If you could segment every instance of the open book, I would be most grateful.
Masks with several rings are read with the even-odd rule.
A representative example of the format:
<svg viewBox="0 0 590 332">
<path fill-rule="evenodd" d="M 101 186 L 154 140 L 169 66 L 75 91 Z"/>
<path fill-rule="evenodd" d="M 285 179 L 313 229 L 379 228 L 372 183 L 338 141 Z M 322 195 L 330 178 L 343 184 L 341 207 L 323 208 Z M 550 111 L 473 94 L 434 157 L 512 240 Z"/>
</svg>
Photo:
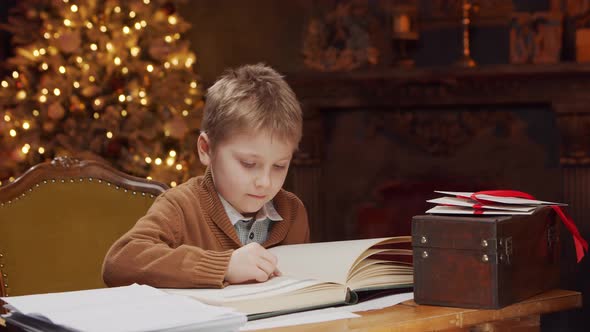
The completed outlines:
<svg viewBox="0 0 590 332">
<path fill-rule="evenodd" d="M 270 279 L 268 282 L 228 286 L 222 289 L 164 289 L 169 293 L 189 296 L 209 304 L 230 307 L 247 314 L 250 319 L 265 317 L 278 314 L 334 305 L 355 303 L 360 292 L 412 287 L 413 271 L 411 260 L 412 250 L 406 245 L 412 241 L 410 236 L 315 243 L 279 246 L 269 249 L 278 259 L 278 268 L 284 275 Z"/>
<path fill-rule="evenodd" d="M 532 215 L 537 208 L 552 205 L 564 206 L 567 204 L 516 197 L 504 196 L 497 196 L 468 192 L 434 191 L 437 193 L 443 194 L 444 196 L 426 201 L 437 205 L 425 212 L 432 214 L 456 214 L 479 215 Z"/>
</svg>

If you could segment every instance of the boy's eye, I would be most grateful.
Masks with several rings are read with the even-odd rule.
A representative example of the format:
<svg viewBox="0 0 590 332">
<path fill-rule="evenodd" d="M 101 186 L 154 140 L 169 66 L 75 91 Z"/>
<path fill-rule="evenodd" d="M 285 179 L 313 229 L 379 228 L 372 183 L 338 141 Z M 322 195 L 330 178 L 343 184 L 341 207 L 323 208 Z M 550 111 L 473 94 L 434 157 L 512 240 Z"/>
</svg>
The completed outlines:
<svg viewBox="0 0 590 332">
<path fill-rule="evenodd" d="M 277 169 L 284 169 L 287 167 L 284 165 L 272 165 Z"/>
<path fill-rule="evenodd" d="M 251 168 L 255 166 L 256 164 L 252 162 L 241 161 L 241 164 L 246 168 Z"/>
</svg>

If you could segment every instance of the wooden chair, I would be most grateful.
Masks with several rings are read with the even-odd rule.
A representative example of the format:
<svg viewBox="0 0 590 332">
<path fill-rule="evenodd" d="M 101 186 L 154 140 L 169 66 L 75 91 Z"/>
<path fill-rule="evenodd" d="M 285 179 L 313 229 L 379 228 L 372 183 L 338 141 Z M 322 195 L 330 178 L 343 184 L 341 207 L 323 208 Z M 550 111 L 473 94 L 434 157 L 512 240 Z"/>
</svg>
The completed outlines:
<svg viewBox="0 0 590 332">
<path fill-rule="evenodd" d="M 101 267 L 104 256 L 113 242 L 133 226 L 152 204 L 157 195 L 169 188 L 164 184 L 125 174 L 97 161 L 84 161 L 68 158 L 57 158 L 52 161 L 34 166 L 12 183 L 0 188 L 0 295 L 8 296 L 98 288 L 104 287 L 101 275 Z"/>
</svg>

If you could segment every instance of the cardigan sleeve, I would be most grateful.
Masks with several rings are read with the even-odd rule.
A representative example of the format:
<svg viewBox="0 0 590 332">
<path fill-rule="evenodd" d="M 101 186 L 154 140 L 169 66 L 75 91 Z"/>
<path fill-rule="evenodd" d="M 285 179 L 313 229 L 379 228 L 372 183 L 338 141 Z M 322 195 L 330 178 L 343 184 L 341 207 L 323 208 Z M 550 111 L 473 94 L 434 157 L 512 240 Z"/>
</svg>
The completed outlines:
<svg viewBox="0 0 590 332">
<path fill-rule="evenodd" d="M 103 263 L 102 274 L 105 284 L 109 286 L 120 286 L 134 283 L 145 284 L 157 287 L 182 288 L 195 288 L 200 287 L 219 288 L 223 287 L 224 278 L 233 250 L 206 250 L 198 246 L 182 244 L 181 231 L 181 226 L 184 222 L 183 214 L 179 212 L 180 208 L 163 194 L 154 203 L 145 216 L 140 219 L 132 229 L 125 234 L 113 244 L 107 254 Z"/>
<path fill-rule="evenodd" d="M 294 211 L 293 220 L 290 228 L 285 238 L 280 244 L 291 244 L 310 243 L 310 231 L 308 219 L 308 215 L 306 209 L 304 205 L 300 199 L 293 195 L 292 204 L 294 204 Z"/>
</svg>

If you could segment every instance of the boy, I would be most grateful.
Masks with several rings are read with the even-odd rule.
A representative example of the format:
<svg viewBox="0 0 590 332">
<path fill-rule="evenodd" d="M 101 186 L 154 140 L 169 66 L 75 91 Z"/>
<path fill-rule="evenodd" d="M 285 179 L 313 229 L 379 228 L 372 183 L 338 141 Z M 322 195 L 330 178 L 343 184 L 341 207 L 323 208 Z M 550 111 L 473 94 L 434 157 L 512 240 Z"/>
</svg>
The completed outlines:
<svg viewBox="0 0 590 332">
<path fill-rule="evenodd" d="M 293 194 L 281 189 L 293 154 L 300 140 L 302 131 L 302 112 L 294 93 L 278 73 L 266 66 L 260 64 L 244 66 L 227 72 L 208 90 L 201 132 L 197 144 L 199 158 L 207 168 L 205 175 L 193 178 L 159 196 L 147 213 L 134 227 L 113 244 L 106 256 L 103 266 L 103 279 L 108 286 L 117 286 L 138 283 L 161 287 L 189 288 L 194 287 L 222 287 L 227 284 L 255 281 L 262 282 L 280 273 L 277 269 L 277 258 L 265 249 L 271 246 L 309 242 L 309 230 L 306 210 L 300 200 Z"/>
</svg>

